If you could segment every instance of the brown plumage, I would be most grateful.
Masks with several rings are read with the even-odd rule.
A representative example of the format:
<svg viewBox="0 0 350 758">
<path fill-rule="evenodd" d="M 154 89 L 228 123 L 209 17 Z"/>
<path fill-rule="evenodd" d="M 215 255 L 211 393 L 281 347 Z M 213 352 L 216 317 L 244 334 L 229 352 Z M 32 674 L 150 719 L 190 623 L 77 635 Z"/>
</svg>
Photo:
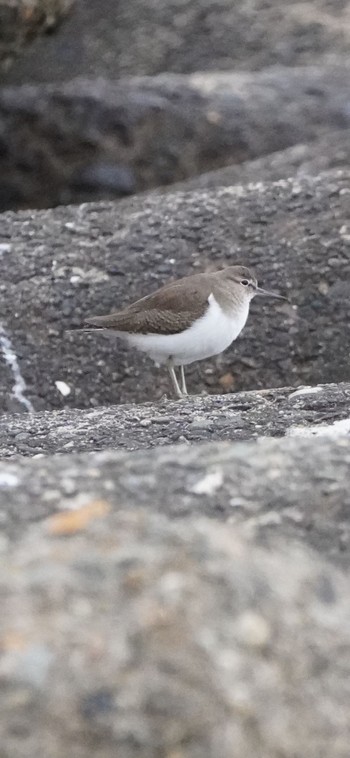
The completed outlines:
<svg viewBox="0 0 350 758">
<path fill-rule="evenodd" d="M 235 266 L 224 269 L 227 281 L 227 292 L 222 278 L 223 270 L 214 274 L 200 273 L 180 279 L 164 286 L 154 293 L 143 298 L 131 304 L 125 308 L 107 315 L 91 317 L 85 320 L 88 329 L 92 327 L 101 330 L 107 330 L 132 334 L 158 334 L 169 335 L 179 333 L 189 328 L 194 321 L 203 316 L 208 307 L 208 298 L 212 292 L 215 298 L 217 286 L 220 286 L 220 295 L 223 300 L 223 308 L 228 307 L 233 304 L 231 280 L 239 282 L 242 277 L 250 279 L 252 275 L 248 268 L 241 266 Z"/>
</svg>

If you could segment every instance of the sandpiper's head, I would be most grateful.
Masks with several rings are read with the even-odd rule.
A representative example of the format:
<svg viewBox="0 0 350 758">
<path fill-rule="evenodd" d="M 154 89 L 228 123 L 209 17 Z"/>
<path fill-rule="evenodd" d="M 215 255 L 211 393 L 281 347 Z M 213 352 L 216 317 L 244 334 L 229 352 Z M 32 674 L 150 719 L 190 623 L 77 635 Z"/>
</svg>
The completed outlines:
<svg viewBox="0 0 350 758">
<path fill-rule="evenodd" d="M 231 266 L 224 270 L 224 273 L 229 280 L 237 285 L 237 292 L 241 294 L 243 297 L 247 297 L 250 299 L 255 296 L 258 285 L 257 279 L 251 270 L 243 266 L 238 265 L 236 266 Z"/>
<path fill-rule="evenodd" d="M 246 295 L 250 300 L 257 295 L 266 296 L 285 300 L 286 298 L 276 293 L 265 290 L 259 287 L 257 279 L 254 273 L 246 267 L 238 265 L 236 266 L 231 266 L 224 270 L 226 275 L 229 280 L 235 282 L 240 291 Z"/>
</svg>

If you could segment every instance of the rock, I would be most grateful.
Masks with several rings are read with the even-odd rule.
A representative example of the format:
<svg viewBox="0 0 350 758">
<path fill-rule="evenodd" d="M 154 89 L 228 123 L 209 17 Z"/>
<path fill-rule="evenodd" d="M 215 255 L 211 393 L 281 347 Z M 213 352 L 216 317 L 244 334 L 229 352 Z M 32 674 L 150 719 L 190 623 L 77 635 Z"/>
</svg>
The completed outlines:
<svg viewBox="0 0 350 758">
<path fill-rule="evenodd" d="M 349 167 L 349 2 L 320 0 L 312 4 L 256 0 L 252 3 L 215 0 L 117 3 L 113 0 L 78 0 L 58 42 L 40 40 L 1 77 L 10 85 L 0 89 L 0 208 L 30 209 L 2 214 L 0 233 L 0 467 L 0 700 L 1 755 L 17 758 L 91 758 L 283 758 L 347 758 L 349 751 L 349 683 L 350 451 L 349 316 L 350 170 L 334 170 Z M 122 344 L 74 331 L 88 316 L 121 307 L 174 278 L 240 261 L 256 269 L 261 284 L 289 296 L 289 301 L 255 301 L 243 337 L 222 356 L 193 366 L 188 372 L 189 391 L 200 393 L 180 403 L 161 396 L 170 389 L 167 374 Z M 58 22 L 71 0 L 0 0 L 0 59 L 16 53 L 29 38 Z M 112 203 L 106 201 L 150 189 L 150 193 Z M 61 206 L 41 212 L 32 207 Z"/>
<path fill-rule="evenodd" d="M 88 314 L 106 313 L 150 292 L 170 279 L 240 261 L 255 268 L 262 285 L 289 295 L 291 304 L 257 299 L 242 337 L 221 358 L 195 364 L 187 373 L 190 392 L 221 391 L 220 378 L 228 372 L 234 377 L 236 390 L 347 381 L 350 345 L 348 288 L 350 221 L 348 172 L 328 172 L 315 178 L 170 194 L 160 197 L 144 196 L 121 201 L 118 205 L 98 203 L 38 212 L 3 213 L 0 244 L 6 245 L 1 259 L 0 318 L 5 331 L 2 339 L 10 339 L 11 349 L 3 347 L 5 362 L 1 376 L 1 410 L 28 410 L 28 400 L 36 411 L 64 406 L 83 407 L 155 400 L 170 389 L 166 371 L 153 368 L 150 361 L 120 344 L 100 336 L 65 332 L 81 324 Z M 63 381 L 71 391 L 64 398 L 55 383 Z"/>
<path fill-rule="evenodd" d="M 12 59 L 24 46 L 27 42 L 43 32 L 52 32 L 66 15 L 73 4 L 73 0 L 26 0 L 0 0 L 0 61 L 8 66 Z"/>
<path fill-rule="evenodd" d="M 111 79 L 143 73 L 152 75 L 165 71 L 184 73 L 206 70 L 258 70 L 275 65 L 298 67 L 323 61 L 332 61 L 337 53 L 349 58 L 349 0 L 316 0 L 300 3 L 288 0 L 282 4 L 277 0 L 255 0 L 249 3 L 244 0 L 202 0 L 194 4 L 181 0 L 154 0 L 117 3 L 113 0 L 76 0 L 74 13 L 61 31 L 60 38 L 40 41 L 29 50 L 23 59 L 19 59 L 8 73 L 8 80 L 14 83 L 69 80 L 73 76 L 104 76 Z"/>
<path fill-rule="evenodd" d="M 0 209 L 45 207 L 105 198 L 111 198 L 170 184 L 228 164 L 239 163 L 303 142 L 314 140 L 328 129 L 350 129 L 350 113 L 347 105 L 350 95 L 350 66 L 344 65 L 296 69 L 278 68 L 257 73 L 199 74 L 188 76 L 165 75 L 152 78 L 142 77 L 114 82 L 103 80 L 77 80 L 61 85 L 44 85 L 4 88 L 0 94 Z"/>
<path fill-rule="evenodd" d="M 0 691 L 4 703 L 0 718 L 2 751 L 16 758 L 33 758 L 40 753 L 55 758 L 67 755 L 102 758 L 117 754 L 119 758 L 162 756 L 188 758 L 244 758 L 254 754 L 258 743 L 260 758 L 347 757 L 349 744 L 349 646 L 350 604 L 347 579 L 312 553 L 282 542 L 271 553 L 242 538 L 231 525 L 221 526 L 207 519 L 171 525 L 164 517 L 143 511 L 111 513 L 105 503 L 85 525 L 67 533 L 67 522 L 50 520 L 32 528 L 16 546 L 1 545 L 2 645 Z M 64 460 L 57 458 L 58 470 Z"/>
<path fill-rule="evenodd" d="M 311 546 L 324 556 L 349 569 L 350 563 L 350 533 L 348 511 L 350 506 L 349 483 L 350 441 L 348 421 L 347 437 L 341 427 L 333 436 L 324 430 L 322 436 L 313 438 L 291 436 L 278 440 L 262 438 L 257 441 L 226 443 L 186 444 L 129 453 L 107 450 L 103 452 L 74 455 L 68 447 L 65 455 L 47 456 L 30 460 L 0 462 L 0 507 L 2 531 L 7 538 L 18 540 L 27 530 L 29 525 L 43 520 L 58 512 L 75 514 L 93 504 L 107 502 L 113 511 L 125 510 L 134 514 L 143 508 L 177 519 L 194 519 L 204 515 L 217 520 L 224 520 L 241 527 L 246 535 L 268 545 L 277 536 Z M 76 440 L 79 434 L 87 439 L 93 435 L 91 418 L 90 426 L 80 427 L 72 434 L 76 449 L 84 449 Z M 53 451 L 51 428 L 47 426 L 48 440 L 43 446 L 47 453 Z M 96 415 L 97 430 L 101 414 Z M 63 531 L 72 526 L 63 524 Z M 91 442 L 85 449 L 93 449 Z"/>
<path fill-rule="evenodd" d="M 342 169 L 350 167 L 350 129 L 331 131 L 321 138 L 309 143 L 298 144 L 280 151 L 274 152 L 259 158 L 239 164 L 235 164 L 199 175 L 180 183 L 171 186 L 170 191 L 212 188 L 261 181 L 275 181 L 289 177 L 315 176 L 328 170 L 335 169 Z"/>
<path fill-rule="evenodd" d="M 336 438 L 350 433 L 350 384 L 320 385 L 313 388 L 270 390 L 230 394 L 221 396 L 191 397 L 185 401 L 166 401 L 158 404 L 124 405 L 88 410 L 67 409 L 62 411 L 7 415 L 0 416 L 0 459 L 36 455 L 40 452 L 47 454 L 94 451 L 113 448 L 131 450 L 168 445 L 184 440 L 189 444 L 201 441 L 255 439 L 261 437 L 302 437 L 326 435 Z"/>
</svg>

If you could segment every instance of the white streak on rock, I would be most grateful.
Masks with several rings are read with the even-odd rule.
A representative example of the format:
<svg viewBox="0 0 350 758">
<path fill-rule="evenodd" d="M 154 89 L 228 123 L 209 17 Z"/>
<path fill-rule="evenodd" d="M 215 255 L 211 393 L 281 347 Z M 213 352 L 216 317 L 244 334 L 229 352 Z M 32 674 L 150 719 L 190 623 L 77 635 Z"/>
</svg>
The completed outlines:
<svg viewBox="0 0 350 758">
<path fill-rule="evenodd" d="M 18 359 L 11 341 L 2 324 L 0 322 L 0 347 L 5 361 L 11 370 L 14 380 L 12 393 L 16 400 L 24 406 L 30 413 L 34 412 L 34 408 L 30 400 L 25 396 L 26 384 L 20 370 Z"/>
</svg>

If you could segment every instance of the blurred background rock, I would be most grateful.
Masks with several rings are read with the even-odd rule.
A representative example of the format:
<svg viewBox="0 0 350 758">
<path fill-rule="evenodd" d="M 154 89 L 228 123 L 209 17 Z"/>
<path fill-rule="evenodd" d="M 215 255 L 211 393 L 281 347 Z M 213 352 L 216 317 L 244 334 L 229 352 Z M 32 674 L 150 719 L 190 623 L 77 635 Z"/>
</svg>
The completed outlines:
<svg viewBox="0 0 350 758">
<path fill-rule="evenodd" d="M 75 5 L 64 27 L 55 38 L 39 40 L 15 63 L 6 81 L 17 84 L 37 82 L 67 81 L 76 76 L 102 76 L 113 79 L 124 76 L 155 75 L 165 71 L 187 74 L 195 71 L 226 70 L 260 70 L 272 65 L 295 66 L 334 62 L 338 55 L 348 56 L 350 51 L 350 6 L 348 0 L 312 0 L 305 2 L 264 0 L 149 0 L 75 0 Z M 11 1 L 9 6 L 41 6 L 42 12 L 51 7 L 51 13 L 66 4 L 65 0 Z"/>
<path fill-rule="evenodd" d="M 40 34 L 50 33 L 54 31 L 71 7 L 73 0 L 0 0 L 0 59 L 4 71 L 9 67 L 18 53 L 23 50 L 26 44 Z"/>
<path fill-rule="evenodd" d="M 0 53 L 2 61 L 0 99 L 0 209 L 46 207 L 98 199 L 112 199 L 185 180 L 222 167 L 241 164 L 295 145 L 315 143 L 316 164 L 329 168 L 348 165 L 347 137 L 350 124 L 350 3 L 340 0 L 303 3 L 256 0 L 151 1 L 135 0 L 74 0 L 0 0 Z M 252 168 L 257 179 L 273 178 L 277 171 L 268 159 Z M 317 141 L 326 135 L 333 145 L 329 157 L 324 138 L 318 151 Z"/>
</svg>

